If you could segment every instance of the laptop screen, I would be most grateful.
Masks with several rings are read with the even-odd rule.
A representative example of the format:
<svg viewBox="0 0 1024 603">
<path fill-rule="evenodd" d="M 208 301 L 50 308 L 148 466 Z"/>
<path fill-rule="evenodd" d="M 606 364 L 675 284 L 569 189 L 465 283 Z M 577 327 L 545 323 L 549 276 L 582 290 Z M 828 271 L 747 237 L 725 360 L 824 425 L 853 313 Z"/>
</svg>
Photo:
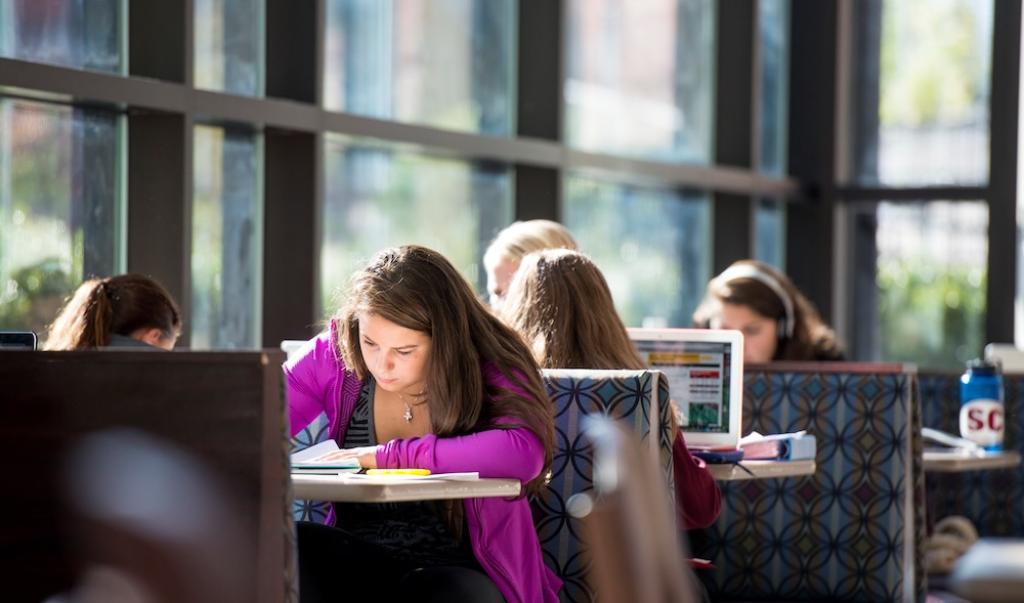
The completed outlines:
<svg viewBox="0 0 1024 603">
<path fill-rule="evenodd" d="M 642 340 L 634 342 L 642 358 L 651 368 L 662 371 L 669 381 L 670 392 L 680 411 L 683 430 L 718 433 L 729 432 L 730 400 L 730 379 L 732 344 L 724 342 L 703 342 Z"/>
<path fill-rule="evenodd" d="M 671 398 L 678 410 L 677 418 L 688 445 L 696 447 L 735 447 L 740 437 L 742 402 L 742 335 L 736 331 L 689 329 L 629 329 L 630 336 L 643 361 L 651 368 L 664 374 L 668 381 Z"/>
</svg>

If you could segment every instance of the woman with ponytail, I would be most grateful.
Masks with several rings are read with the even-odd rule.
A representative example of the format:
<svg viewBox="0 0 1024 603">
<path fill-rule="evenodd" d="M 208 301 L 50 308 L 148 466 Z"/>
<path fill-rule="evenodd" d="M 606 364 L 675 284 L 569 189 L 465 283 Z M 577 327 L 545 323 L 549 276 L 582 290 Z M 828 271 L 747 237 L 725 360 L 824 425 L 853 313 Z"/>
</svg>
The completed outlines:
<svg viewBox="0 0 1024 603">
<path fill-rule="evenodd" d="M 137 274 L 127 274 L 100 279 L 96 278 L 85 281 L 76 291 L 51 325 L 44 350 L 78 350 L 111 347 L 151 347 L 172 350 L 181 332 L 180 312 L 174 300 L 162 286 L 151 278 Z"/>
</svg>

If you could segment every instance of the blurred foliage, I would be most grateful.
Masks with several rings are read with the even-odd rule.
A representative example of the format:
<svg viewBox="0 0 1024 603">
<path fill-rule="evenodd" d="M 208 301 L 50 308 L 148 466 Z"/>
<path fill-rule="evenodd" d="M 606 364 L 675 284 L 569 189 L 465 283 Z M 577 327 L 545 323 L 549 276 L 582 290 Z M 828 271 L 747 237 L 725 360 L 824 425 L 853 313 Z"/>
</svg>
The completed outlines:
<svg viewBox="0 0 1024 603">
<path fill-rule="evenodd" d="M 42 336 L 48 324 L 52 322 L 65 298 L 72 291 L 72 280 L 57 258 L 48 258 L 39 262 L 16 270 L 4 284 L 0 297 L 0 328 L 15 330 L 31 330 Z"/>
<path fill-rule="evenodd" d="M 987 276 L 981 271 L 935 263 L 924 257 L 913 260 L 892 260 L 879 262 L 877 276 L 882 352 L 884 360 L 914 362 L 923 367 L 932 368 L 960 369 L 966 361 L 980 354 L 983 347 Z"/>
<path fill-rule="evenodd" d="M 977 2 L 969 0 L 900 0 L 884 2 L 880 73 L 881 82 L 880 119 L 884 125 L 917 126 L 936 123 L 960 123 L 970 119 L 972 110 L 987 94 L 987 60 L 983 40 L 979 39 Z"/>
</svg>

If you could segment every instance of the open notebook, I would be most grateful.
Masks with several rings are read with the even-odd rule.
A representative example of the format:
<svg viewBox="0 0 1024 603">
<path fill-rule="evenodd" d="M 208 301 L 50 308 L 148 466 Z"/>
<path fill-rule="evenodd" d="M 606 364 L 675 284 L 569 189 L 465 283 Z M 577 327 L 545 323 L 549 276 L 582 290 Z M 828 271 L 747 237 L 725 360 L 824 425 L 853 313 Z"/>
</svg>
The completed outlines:
<svg viewBox="0 0 1024 603">
<path fill-rule="evenodd" d="M 326 440 L 292 454 L 291 459 L 291 470 L 306 473 L 334 474 L 350 472 L 358 472 L 361 468 L 355 459 L 339 461 L 317 461 L 318 458 L 340 449 L 334 440 Z"/>
</svg>

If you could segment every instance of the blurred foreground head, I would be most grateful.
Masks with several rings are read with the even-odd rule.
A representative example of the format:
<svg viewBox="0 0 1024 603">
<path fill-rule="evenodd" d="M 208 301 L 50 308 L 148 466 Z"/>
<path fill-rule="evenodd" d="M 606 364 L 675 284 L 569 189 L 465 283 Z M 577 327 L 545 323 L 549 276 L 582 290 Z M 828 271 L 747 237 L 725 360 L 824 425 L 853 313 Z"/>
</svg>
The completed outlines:
<svg viewBox="0 0 1024 603">
<path fill-rule="evenodd" d="M 243 555 L 249 545 L 232 509 L 237 508 L 218 478 L 203 463 L 173 445 L 137 430 L 117 429 L 90 434 L 72 448 L 63 481 L 80 560 L 79 581 L 71 592 L 52 598 L 50 602 L 168 603 L 181 601 L 231 603 L 255 600 L 254 579 L 242 565 Z"/>
</svg>

